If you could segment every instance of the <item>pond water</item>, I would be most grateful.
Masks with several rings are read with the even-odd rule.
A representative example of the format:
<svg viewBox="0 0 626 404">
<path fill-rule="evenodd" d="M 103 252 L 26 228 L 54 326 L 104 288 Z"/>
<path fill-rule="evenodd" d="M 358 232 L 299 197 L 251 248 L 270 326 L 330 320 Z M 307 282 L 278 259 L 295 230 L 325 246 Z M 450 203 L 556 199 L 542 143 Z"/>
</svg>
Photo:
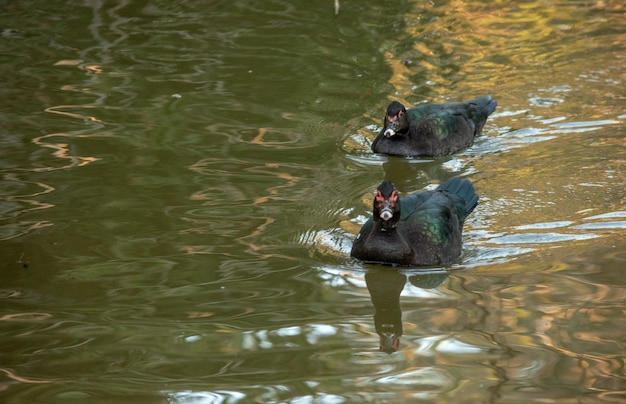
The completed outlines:
<svg viewBox="0 0 626 404">
<path fill-rule="evenodd" d="M 297 402 L 527 402 L 592 403 L 626 401 L 625 359 L 626 179 L 626 8 L 621 1 L 386 1 L 375 3 L 347 1 L 86 1 L 0 2 L 1 53 L 0 312 L 0 399 L 4 402 Z M 365 265 L 347 256 L 354 236 L 370 213 L 371 193 L 383 178 L 391 179 L 403 194 L 437 184 L 457 174 L 471 179 L 481 199 L 465 225 L 463 257 L 449 268 L 415 269 Z M 411 104 L 466 100 L 490 93 L 500 104 L 473 147 L 452 156 L 430 159 L 397 158 L 373 154 L 369 149 L 390 99 Z M 400 336 L 396 353 L 380 352 L 377 326 L 382 320 L 393 324 Z"/>
</svg>

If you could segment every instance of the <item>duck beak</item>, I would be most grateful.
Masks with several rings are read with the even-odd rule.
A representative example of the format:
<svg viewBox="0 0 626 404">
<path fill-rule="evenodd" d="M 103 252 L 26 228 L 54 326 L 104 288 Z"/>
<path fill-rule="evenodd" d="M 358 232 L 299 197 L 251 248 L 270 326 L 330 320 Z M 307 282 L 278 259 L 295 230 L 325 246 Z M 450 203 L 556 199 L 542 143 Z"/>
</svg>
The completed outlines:
<svg viewBox="0 0 626 404">
<path fill-rule="evenodd" d="M 386 221 L 390 220 L 393 216 L 393 212 L 389 206 L 385 206 L 381 211 L 379 215 L 382 220 Z"/>
<path fill-rule="evenodd" d="M 391 128 L 387 128 L 383 133 L 386 138 L 389 138 L 395 135 L 396 133 L 396 131 L 395 130 Z"/>
</svg>

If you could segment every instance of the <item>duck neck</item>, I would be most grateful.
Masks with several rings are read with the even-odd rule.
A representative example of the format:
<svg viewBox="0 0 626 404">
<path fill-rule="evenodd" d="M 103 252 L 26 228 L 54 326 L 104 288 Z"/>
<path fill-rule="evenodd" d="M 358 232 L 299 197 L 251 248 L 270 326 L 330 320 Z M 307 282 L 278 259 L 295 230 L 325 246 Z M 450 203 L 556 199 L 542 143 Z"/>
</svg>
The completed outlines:
<svg viewBox="0 0 626 404">
<path fill-rule="evenodd" d="M 396 221 L 385 221 L 381 219 L 376 222 L 375 228 L 378 232 L 397 233 L 397 228 L 398 222 Z"/>
</svg>

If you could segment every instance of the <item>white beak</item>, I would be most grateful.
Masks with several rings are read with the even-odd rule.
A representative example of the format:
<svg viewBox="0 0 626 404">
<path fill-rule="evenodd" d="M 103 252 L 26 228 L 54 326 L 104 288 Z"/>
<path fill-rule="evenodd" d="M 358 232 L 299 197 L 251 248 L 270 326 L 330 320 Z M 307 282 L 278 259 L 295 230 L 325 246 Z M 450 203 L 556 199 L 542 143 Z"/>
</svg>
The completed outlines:
<svg viewBox="0 0 626 404">
<path fill-rule="evenodd" d="M 380 213 L 380 218 L 385 221 L 387 221 L 393 217 L 393 214 L 390 208 L 384 208 Z"/>
</svg>

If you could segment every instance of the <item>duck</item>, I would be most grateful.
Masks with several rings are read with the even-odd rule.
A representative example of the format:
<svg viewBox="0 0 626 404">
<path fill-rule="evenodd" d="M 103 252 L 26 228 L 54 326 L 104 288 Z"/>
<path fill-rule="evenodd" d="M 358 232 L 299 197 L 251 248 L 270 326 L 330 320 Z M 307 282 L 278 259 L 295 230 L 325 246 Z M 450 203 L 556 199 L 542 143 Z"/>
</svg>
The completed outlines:
<svg viewBox="0 0 626 404">
<path fill-rule="evenodd" d="M 474 139 L 482 130 L 489 115 L 495 111 L 498 102 L 488 95 L 465 102 L 451 102 L 436 104 L 429 104 L 407 109 L 399 101 L 394 101 L 389 104 L 384 118 L 383 127 L 371 146 L 373 152 L 387 155 L 436 157 L 452 154 L 473 145 Z"/>
<path fill-rule="evenodd" d="M 391 181 L 385 180 L 378 186 L 373 202 L 373 215 L 364 223 L 354 241 L 350 253 L 351 257 L 370 263 L 409 266 L 448 266 L 460 257 L 462 250 L 462 234 L 464 222 L 478 204 L 478 196 L 473 185 L 467 178 L 454 177 L 439 185 L 435 190 L 419 191 L 400 198 L 397 190 Z"/>
</svg>

